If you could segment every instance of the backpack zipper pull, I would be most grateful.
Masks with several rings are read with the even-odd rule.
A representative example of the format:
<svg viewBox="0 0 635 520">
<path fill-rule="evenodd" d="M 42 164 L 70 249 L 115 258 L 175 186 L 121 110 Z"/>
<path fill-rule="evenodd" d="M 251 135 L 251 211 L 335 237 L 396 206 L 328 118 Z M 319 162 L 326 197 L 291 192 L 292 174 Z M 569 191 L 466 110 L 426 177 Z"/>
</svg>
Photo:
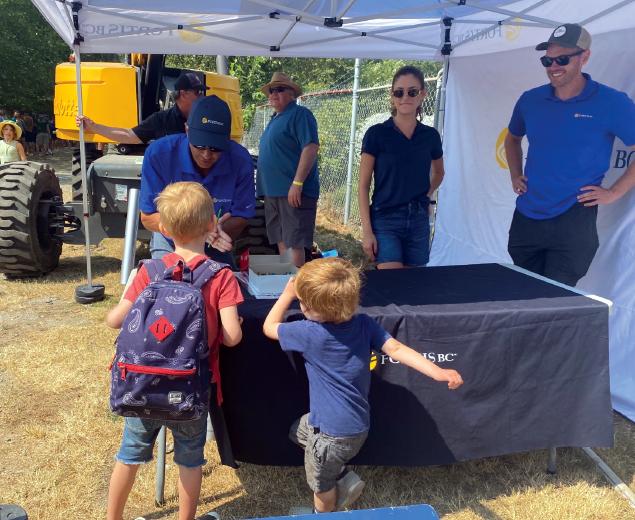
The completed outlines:
<svg viewBox="0 0 635 520">
<path fill-rule="evenodd" d="M 127 369 L 125 365 L 124 364 L 121 368 L 121 378 L 122 380 L 126 380 Z"/>
</svg>

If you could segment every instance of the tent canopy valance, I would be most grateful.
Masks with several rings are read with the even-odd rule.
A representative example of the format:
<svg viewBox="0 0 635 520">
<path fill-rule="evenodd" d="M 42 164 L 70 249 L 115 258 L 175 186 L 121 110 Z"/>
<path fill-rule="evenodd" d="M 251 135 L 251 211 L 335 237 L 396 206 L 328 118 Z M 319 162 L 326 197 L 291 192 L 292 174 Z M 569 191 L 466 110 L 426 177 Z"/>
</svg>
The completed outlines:
<svg viewBox="0 0 635 520">
<path fill-rule="evenodd" d="M 628 28 L 635 24 L 635 6 L 632 0 L 604 0 L 600 2 L 581 2 L 570 0 L 402 0 L 394 3 L 377 0 L 222 0 L 197 0 L 180 3 L 164 0 L 149 2 L 142 0 L 32 0 L 45 18 L 71 47 L 79 36 L 81 51 L 93 53 L 130 53 L 255 55 L 283 57 L 343 57 L 441 60 L 449 39 L 453 56 L 499 52 L 533 45 L 562 22 L 581 22 L 594 34 Z"/>
</svg>

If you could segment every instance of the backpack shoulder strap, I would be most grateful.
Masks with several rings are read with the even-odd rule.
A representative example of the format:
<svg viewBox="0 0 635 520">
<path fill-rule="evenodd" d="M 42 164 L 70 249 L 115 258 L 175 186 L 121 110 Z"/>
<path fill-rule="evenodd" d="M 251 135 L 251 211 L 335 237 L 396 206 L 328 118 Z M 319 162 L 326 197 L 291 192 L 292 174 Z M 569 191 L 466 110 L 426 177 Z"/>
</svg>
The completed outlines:
<svg viewBox="0 0 635 520">
<path fill-rule="evenodd" d="M 166 270 L 166 267 L 164 263 L 161 259 L 146 259 L 139 262 L 139 269 L 141 266 L 145 266 L 150 282 L 160 281 L 164 278 L 164 274 Z"/>
<path fill-rule="evenodd" d="M 228 264 L 217 262 L 211 259 L 207 259 L 196 267 L 193 272 L 192 278 L 193 276 L 192 285 L 197 288 L 200 289 L 214 277 L 220 271 L 225 268 L 229 268 Z"/>
</svg>

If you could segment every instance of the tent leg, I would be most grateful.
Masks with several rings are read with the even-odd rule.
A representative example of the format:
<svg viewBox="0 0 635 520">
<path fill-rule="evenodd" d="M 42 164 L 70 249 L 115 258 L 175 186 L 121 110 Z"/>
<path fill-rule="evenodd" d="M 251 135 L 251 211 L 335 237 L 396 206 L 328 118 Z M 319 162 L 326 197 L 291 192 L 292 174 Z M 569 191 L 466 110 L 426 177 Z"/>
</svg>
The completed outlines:
<svg viewBox="0 0 635 520">
<path fill-rule="evenodd" d="M 549 448 L 548 459 L 547 473 L 553 475 L 557 473 L 557 449 L 558 448 L 554 447 Z"/>
<path fill-rule="evenodd" d="M 155 505 L 158 507 L 163 506 L 165 501 L 164 494 L 165 472 L 166 446 L 166 427 L 162 426 L 157 438 L 157 461 L 155 483 Z"/>
<path fill-rule="evenodd" d="M 128 205 L 126 219 L 125 236 L 123 258 L 121 268 L 121 276 L 120 281 L 122 285 L 126 284 L 131 271 L 134 267 L 135 257 L 135 249 L 139 218 L 139 200 L 140 190 L 137 188 L 130 188 L 128 191 Z"/>
<path fill-rule="evenodd" d="M 102 284 L 92 284 L 92 273 L 90 251 L 89 222 L 88 195 L 89 186 L 87 180 L 85 143 L 83 126 L 79 126 L 80 148 L 80 159 L 82 183 L 83 227 L 85 238 L 85 247 L 87 278 L 87 284 L 76 287 L 75 292 L 75 298 L 76 302 L 84 304 L 92 303 L 103 300 L 105 288 Z M 76 81 L 78 108 L 78 114 L 83 116 L 83 103 L 81 79 L 81 58 L 79 45 L 77 42 L 74 46 L 76 75 Z"/>
<path fill-rule="evenodd" d="M 347 172 L 346 189 L 344 213 L 344 225 L 348 224 L 350 213 L 352 186 L 352 174 L 354 159 L 355 137 L 356 133 L 358 101 L 359 96 L 358 91 L 359 91 L 360 69 L 361 59 L 355 59 L 354 72 L 354 81 L 352 99 L 352 110 L 349 143 L 349 148 Z"/>
</svg>

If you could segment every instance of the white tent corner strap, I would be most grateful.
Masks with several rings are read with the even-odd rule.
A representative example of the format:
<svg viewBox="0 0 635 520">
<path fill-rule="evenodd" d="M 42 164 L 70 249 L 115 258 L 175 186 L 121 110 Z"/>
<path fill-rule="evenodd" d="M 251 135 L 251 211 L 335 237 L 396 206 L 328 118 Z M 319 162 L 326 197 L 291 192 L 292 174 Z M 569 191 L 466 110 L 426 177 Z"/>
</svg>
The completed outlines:
<svg viewBox="0 0 635 520">
<path fill-rule="evenodd" d="M 151 3 L 141 0 L 85 0 L 77 3 L 67 0 L 32 0 L 45 18 L 69 46 L 79 41 L 81 52 L 116 53 L 140 52 L 174 54 L 204 54 L 421 59 L 441 59 L 443 50 L 464 48 L 463 53 L 499 52 L 501 42 L 511 49 L 537 41 L 560 23 L 571 21 L 582 22 L 602 27 L 610 17 L 616 25 L 624 24 L 626 16 L 616 16 L 617 11 L 628 8 L 632 1 L 574 2 L 563 0 L 524 0 L 520 1 L 472 0 L 401 0 L 397 8 L 378 0 L 334 0 L 330 2 L 283 0 L 257 0 L 245 1 L 195 0 L 187 3 L 187 12 L 181 12 L 182 7 L 166 0 L 157 0 Z"/>
</svg>

